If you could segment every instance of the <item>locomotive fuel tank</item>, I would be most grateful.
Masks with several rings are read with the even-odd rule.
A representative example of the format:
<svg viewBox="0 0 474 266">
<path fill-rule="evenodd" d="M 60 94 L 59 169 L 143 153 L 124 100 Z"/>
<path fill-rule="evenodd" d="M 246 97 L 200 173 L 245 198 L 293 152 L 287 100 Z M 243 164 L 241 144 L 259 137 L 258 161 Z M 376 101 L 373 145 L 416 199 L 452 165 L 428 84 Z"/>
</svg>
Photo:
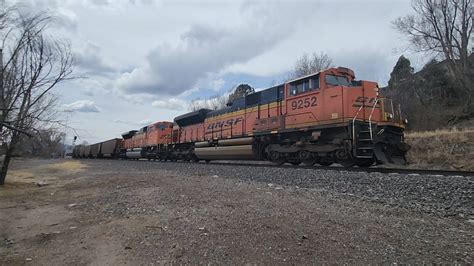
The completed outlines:
<svg viewBox="0 0 474 266">
<path fill-rule="evenodd" d="M 252 145 L 235 145 L 233 146 L 223 146 L 207 147 L 195 148 L 194 152 L 197 158 L 204 160 L 249 160 L 256 159 L 252 149 Z"/>
<path fill-rule="evenodd" d="M 248 138 L 243 138 L 227 139 L 219 140 L 218 143 L 219 146 L 226 146 L 243 145 L 247 145 L 252 144 L 253 138 L 251 137 L 246 137 Z"/>
<path fill-rule="evenodd" d="M 206 141 L 201 141 L 203 142 L 199 142 L 195 143 L 195 147 L 199 148 L 202 147 L 208 147 L 210 146 L 210 142 Z"/>
<path fill-rule="evenodd" d="M 132 159 L 138 159 L 142 157 L 142 148 L 135 148 L 131 149 L 128 149 L 126 153 L 126 157 Z"/>
</svg>

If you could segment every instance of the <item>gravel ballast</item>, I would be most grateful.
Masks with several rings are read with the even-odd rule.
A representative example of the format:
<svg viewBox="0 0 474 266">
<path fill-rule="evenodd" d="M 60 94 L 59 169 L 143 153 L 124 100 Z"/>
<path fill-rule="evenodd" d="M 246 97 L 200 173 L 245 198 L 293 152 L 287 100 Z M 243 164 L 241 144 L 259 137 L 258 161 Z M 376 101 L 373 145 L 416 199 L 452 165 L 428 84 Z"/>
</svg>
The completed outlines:
<svg viewBox="0 0 474 266">
<path fill-rule="evenodd" d="M 239 179 L 249 181 L 263 182 L 276 185 L 295 186 L 321 190 L 326 193 L 338 193 L 342 196 L 348 196 L 390 205 L 413 209 L 442 216 L 458 216 L 462 218 L 468 218 L 474 215 L 474 177 L 428 175 L 410 174 L 388 174 L 375 172 L 369 173 L 344 171 L 343 169 L 327 170 L 266 167 L 261 166 L 253 167 L 234 165 L 222 165 L 198 163 L 184 163 L 141 161 L 124 161 L 125 167 L 132 170 L 139 171 L 158 169 L 177 171 L 186 175 L 205 175 Z"/>
<path fill-rule="evenodd" d="M 453 264 L 472 264 L 473 234 L 472 204 L 469 200 L 472 193 L 472 178 L 458 177 L 396 175 L 372 173 L 241 166 L 227 165 L 115 160 L 23 160 L 14 162 L 12 172 L 21 182 L 14 179 L 0 190 L 0 237 L 5 240 L 0 245 L 0 265 L 16 265 L 30 262 L 40 265 L 88 264 L 97 265 L 194 264 L 372 264 L 390 263 L 419 264 L 426 263 Z M 37 186 L 40 181 L 48 185 Z"/>
</svg>

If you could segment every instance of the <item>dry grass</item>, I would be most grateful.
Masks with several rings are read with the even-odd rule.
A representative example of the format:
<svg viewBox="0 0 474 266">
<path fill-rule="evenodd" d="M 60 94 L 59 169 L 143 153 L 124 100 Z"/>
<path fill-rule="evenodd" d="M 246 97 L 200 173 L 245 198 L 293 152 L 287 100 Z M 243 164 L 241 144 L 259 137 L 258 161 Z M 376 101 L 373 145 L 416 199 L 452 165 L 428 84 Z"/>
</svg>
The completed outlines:
<svg viewBox="0 0 474 266">
<path fill-rule="evenodd" d="M 85 170 L 85 165 L 78 161 L 66 161 L 62 162 L 49 164 L 42 164 L 34 167 L 21 169 L 9 169 L 6 180 L 6 185 L 17 185 L 24 184 L 33 183 L 37 181 L 44 181 L 49 182 L 53 180 L 58 179 L 55 174 L 60 173 L 73 173 Z"/>
<path fill-rule="evenodd" d="M 40 169 L 38 170 L 53 171 L 60 171 L 75 172 L 84 170 L 85 165 L 80 162 L 81 161 L 75 160 L 69 160 L 71 161 L 60 162 L 62 163 L 49 164 L 38 167 Z"/>
<path fill-rule="evenodd" d="M 469 170 L 474 170 L 474 128 L 465 128 L 463 129 L 454 128 L 450 129 L 446 129 L 433 131 L 406 133 L 406 140 L 412 147 L 407 156 L 410 163 L 415 167 L 419 168 Z"/>
<path fill-rule="evenodd" d="M 458 137 L 464 138 L 464 135 L 468 133 L 474 133 L 474 129 L 468 128 L 459 128 L 453 127 L 455 128 L 445 129 L 441 129 L 433 131 L 408 132 L 405 134 L 406 138 L 416 138 L 437 137 L 441 136 L 445 137 L 452 137 L 456 139 L 460 138 Z"/>
</svg>

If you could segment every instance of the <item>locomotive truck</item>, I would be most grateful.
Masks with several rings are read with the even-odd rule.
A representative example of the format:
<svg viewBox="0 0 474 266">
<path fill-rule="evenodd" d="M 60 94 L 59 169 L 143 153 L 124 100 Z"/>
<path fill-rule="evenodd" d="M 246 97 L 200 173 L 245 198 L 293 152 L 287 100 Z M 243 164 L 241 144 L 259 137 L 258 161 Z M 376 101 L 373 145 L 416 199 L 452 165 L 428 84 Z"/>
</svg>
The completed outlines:
<svg viewBox="0 0 474 266">
<path fill-rule="evenodd" d="M 228 103 L 226 107 L 216 110 L 202 109 L 176 117 L 173 122 L 164 121 L 122 134 L 122 144 L 118 157 L 125 159 L 183 160 L 187 161 L 236 160 L 267 160 L 277 164 L 286 163 L 312 165 L 316 164 L 327 165 L 338 163 L 348 167 L 356 165 L 360 167 L 368 167 L 374 164 L 406 164 L 405 156 L 410 147 L 404 142 L 404 130 L 407 120 L 403 119 L 400 106 L 381 96 L 377 82 L 356 80 L 353 70 L 343 67 L 336 67 L 295 79 L 236 99 Z"/>
</svg>

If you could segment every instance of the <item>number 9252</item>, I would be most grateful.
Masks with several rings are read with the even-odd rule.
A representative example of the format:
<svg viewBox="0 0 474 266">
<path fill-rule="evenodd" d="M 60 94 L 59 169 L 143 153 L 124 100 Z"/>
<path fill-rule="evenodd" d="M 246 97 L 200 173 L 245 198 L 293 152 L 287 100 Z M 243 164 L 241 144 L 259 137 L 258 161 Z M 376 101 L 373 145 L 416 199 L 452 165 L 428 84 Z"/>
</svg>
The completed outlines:
<svg viewBox="0 0 474 266">
<path fill-rule="evenodd" d="M 316 106 L 317 106 L 317 99 L 314 95 L 313 97 L 303 98 L 305 99 L 299 99 L 292 102 L 291 105 L 292 110 L 300 109 L 305 108 Z"/>
</svg>

